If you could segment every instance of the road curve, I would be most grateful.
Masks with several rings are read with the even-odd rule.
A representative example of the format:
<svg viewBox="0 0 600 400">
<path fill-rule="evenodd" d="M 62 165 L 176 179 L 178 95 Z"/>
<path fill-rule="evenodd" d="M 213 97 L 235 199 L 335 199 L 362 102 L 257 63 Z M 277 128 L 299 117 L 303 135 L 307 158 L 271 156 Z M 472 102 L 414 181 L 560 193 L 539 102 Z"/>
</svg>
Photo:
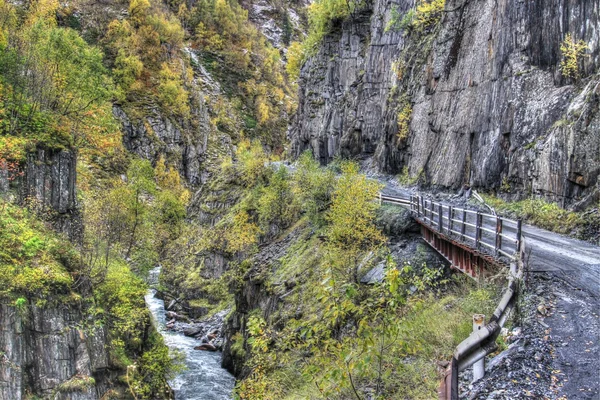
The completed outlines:
<svg viewBox="0 0 600 400">
<path fill-rule="evenodd" d="M 524 225 L 523 232 L 525 237 L 526 249 L 531 249 L 526 252 L 526 261 L 531 272 L 549 272 L 566 281 L 573 287 L 584 290 L 597 299 L 600 298 L 600 247 L 589 243 L 544 230 L 530 225 Z"/>
<path fill-rule="evenodd" d="M 529 271 L 534 273 L 543 272 L 551 273 L 577 289 L 584 290 L 597 300 L 600 300 L 600 247 L 585 242 L 529 225 L 523 224 L 523 231 L 526 247 L 526 262 Z M 380 175 L 374 175 L 368 177 L 383 184 L 382 194 L 408 200 L 411 194 L 416 194 L 405 188 L 401 187 Z M 295 171 L 295 167 L 285 163 L 271 163 L 277 166 L 281 165 L 285 167 L 291 172 Z M 512 230 L 508 227 L 507 231 Z"/>
<path fill-rule="evenodd" d="M 572 238 L 529 225 L 523 224 L 523 231 L 526 247 L 526 262 L 529 273 L 546 272 L 551 273 L 564 280 L 576 289 L 584 290 L 596 299 L 600 299 L 600 248 L 590 243 Z M 381 192 L 386 195 L 405 199 L 409 199 L 410 193 L 402 189 L 386 186 Z M 495 228 L 484 221 L 484 227 Z M 507 232 L 515 229 L 507 227 Z"/>
</svg>

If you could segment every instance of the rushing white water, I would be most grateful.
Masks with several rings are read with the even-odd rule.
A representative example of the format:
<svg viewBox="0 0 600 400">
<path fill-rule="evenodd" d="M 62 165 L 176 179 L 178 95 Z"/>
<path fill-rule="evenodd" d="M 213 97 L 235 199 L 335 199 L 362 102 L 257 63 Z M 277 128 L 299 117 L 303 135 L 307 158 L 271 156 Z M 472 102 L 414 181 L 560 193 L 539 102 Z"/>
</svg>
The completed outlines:
<svg viewBox="0 0 600 400">
<path fill-rule="evenodd" d="M 169 348 L 181 351 L 185 356 L 187 369 L 177 376 L 173 381 L 169 382 L 175 393 L 175 400 L 232 400 L 232 392 L 235 382 L 233 376 L 220 366 L 221 353 L 194 350 L 194 346 L 198 346 L 200 342 L 193 338 L 184 336 L 182 333 L 166 330 L 166 320 L 163 300 L 156 298 L 154 289 L 150 289 L 145 297 L 146 303 L 156 322 L 157 329 L 164 339 L 165 343 Z M 157 283 L 160 270 L 160 266 L 150 271 L 149 281 L 151 285 Z"/>
</svg>

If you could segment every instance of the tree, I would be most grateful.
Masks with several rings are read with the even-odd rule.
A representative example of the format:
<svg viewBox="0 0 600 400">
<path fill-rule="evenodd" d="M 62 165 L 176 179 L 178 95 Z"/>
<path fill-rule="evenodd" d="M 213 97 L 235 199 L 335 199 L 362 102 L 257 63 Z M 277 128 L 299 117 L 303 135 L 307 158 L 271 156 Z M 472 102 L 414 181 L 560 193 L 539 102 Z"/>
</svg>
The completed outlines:
<svg viewBox="0 0 600 400">
<path fill-rule="evenodd" d="M 297 169 L 293 175 L 293 187 L 294 195 L 298 198 L 301 205 L 301 210 L 316 227 L 321 227 L 325 222 L 323 216 L 323 212 L 331 205 L 331 197 L 335 184 L 335 173 L 330 169 L 321 168 L 319 164 L 314 158 L 311 151 L 306 151 L 299 157 Z"/>
<path fill-rule="evenodd" d="M 133 215 L 133 223 L 131 228 L 129 244 L 124 258 L 128 259 L 137 241 L 138 228 L 144 219 L 145 214 L 149 212 L 148 206 L 142 197 L 154 194 L 156 191 L 156 184 L 154 180 L 154 171 L 149 161 L 145 160 L 138 159 L 133 160 L 127 172 L 128 186 L 132 194 L 127 205 L 130 211 Z"/>
<path fill-rule="evenodd" d="M 138 25 L 140 25 L 145 22 L 145 19 L 150 9 L 151 5 L 149 0 L 131 0 L 129 6 L 129 12 L 132 21 Z"/>
<path fill-rule="evenodd" d="M 292 80 L 297 80 L 299 77 L 301 68 L 304 62 L 305 52 L 304 54 L 304 49 L 301 43 L 295 41 L 290 44 L 288 48 L 286 70 L 288 74 Z"/>
<path fill-rule="evenodd" d="M 298 210 L 297 200 L 293 194 L 289 177 L 286 168 L 282 166 L 269 178 L 269 184 L 261 189 L 260 197 L 258 201 L 258 208 L 259 220 L 264 230 L 267 231 L 270 224 L 274 224 L 280 229 L 285 229 L 295 220 Z"/>
<path fill-rule="evenodd" d="M 588 45 L 582 40 L 576 41 L 570 33 L 567 34 L 560 47 L 562 58 L 560 65 L 560 68 L 562 75 L 568 78 L 578 79 L 580 76 L 580 66 L 581 60 L 585 54 L 585 52 L 588 48 Z"/>
<path fill-rule="evenodd" d="M 332 203 L 326 218 L 329 224 L 327 228 L 327 234 L 330 251 L 336 254 L 336 259 L 341 262 L 340 266 L 350 273 L 356 283 L 358 282 L 358 259 L 361 254 L 375 249 L 385 242 L 385 238 L 375 225 L 375 213 L 378 207 L 375 199 L 381 187 L 377 182 L 370 180 L 364 175 L 359 173 L 359 168 L 357 164 L 352 162 L 344 162 L 341 166 L 342 174 L 338 180 L 332 195 Z"/>
<path fill-rule="evenodd" d="M 40 1 L 33 4 L 24 24 L 16 25 L 16 12 L 9 10 L 2 24 L 2 51 L 0 51 L 0 72 L 5 89 L 3 93 L 6 121 L 2 125 L 5 132 L 12 135 L 18 134 L 22 135 L 33 134 L 39 140 L 50 146 L 68 146 L 79 140 L 89 124 L 94 122 L 87 118 L 89 110 L 110 107 L 109 102 L 114 93 L 114 87 L 106 69 L 103 64 L 103 54 L 98 48 L 88 45 L 75 30 L 56 26 L 53 2 Z M 7 4 L 0 4 L 0 8 L 7 9 Z"/>
<path fill-rule="evenodd" d="M 179 72 L 166 63 L 163 63 L 159 74 L 160 82 L 158 88 L 158 93 L 159 100 L 164 109 L 169 111 L 171 114 L 184 117 L 189 117 L 190 109 L 188 99 L 188 93 L 183 86 L 183 81 Z"/>
</svg>

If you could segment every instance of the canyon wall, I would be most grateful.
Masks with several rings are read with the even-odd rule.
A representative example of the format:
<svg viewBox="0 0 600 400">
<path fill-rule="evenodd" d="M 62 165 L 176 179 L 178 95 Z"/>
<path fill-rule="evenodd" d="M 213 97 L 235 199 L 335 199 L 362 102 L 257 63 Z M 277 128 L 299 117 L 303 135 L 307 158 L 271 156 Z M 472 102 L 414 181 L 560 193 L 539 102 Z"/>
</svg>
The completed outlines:
<svg viewBox="0 0 600 400">
<path fill-rule="evenodd" d="M 598 178 L 600 167 L 600 75 L 600 2 L 593 0 L 522 2 L 510 0 L 476 2 L 461 0 L 447 0 L 440 23 L 426 32 L 409 32 L 389 27 L 390 20 L 406 13 L 413 4 L 375 0 L 371 5 L 338 24 L 324 40 L 317 53 L 306 62 L 301 71 L 298 113 L 289 134 L 293 156 L 309 148 L 323 164 L 339 155 L 370 159 L 379 170 L 391 173 L 403 173 L 411 180 L 419 180 L 421 184 L 448 189 L 457 189 L 466 184 L 486 190 L 502 190 L 507 198 L 517 199 L 535 194 L 569 207 L 582 208 L 599 199 Z M 576 40 L 584 40 L 588 47 L 580 63 L 581 79 L 576 81 L 562 76 L 560 46 L 568 32 Z M 398 115 L 408 103 L 411 109 L 408 136 L 398 135 Z"/>
</svg>

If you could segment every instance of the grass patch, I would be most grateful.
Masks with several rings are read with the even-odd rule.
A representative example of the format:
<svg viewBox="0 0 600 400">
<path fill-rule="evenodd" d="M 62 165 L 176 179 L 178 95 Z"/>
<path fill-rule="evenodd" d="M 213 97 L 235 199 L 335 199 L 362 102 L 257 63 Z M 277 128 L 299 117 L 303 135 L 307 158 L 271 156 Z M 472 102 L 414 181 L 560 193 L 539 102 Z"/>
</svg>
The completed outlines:
<svg viewBox="0 0 600 400">
<path fill-rule="evenodd" d="M 70 379 L 64 382 L 57 386 L 56 391 L 60 393 L 75 392 L 84 392 L 91 388 L 95 386 L 96 383 L 94 378 L 90 376 L 79 375 L 75 375 Z"/>
<path fill-rule="evenodd" d="M 536 226 L 552 231 L 565 234 L 571 233 L 575 231 L 584 224 L 584 220 L 581 214 L 563 209 L 555 203 L 551 203 L 541 199 L 529 199 L 513 202 L 507 202 L 497 197 L 490 195 L 482 195 L 486 203 L 495 209 L 498 213 L 515 218 L 522 218 L 527 222 Z"/>
<path fill-rule="evenodd" d="M 381 398 L 431 399 L 435 397 L 441 375 L 437 361 L 448 361 L 457 345 L 472 333 L 472 314 L 483 313 L 489 317 L 495 308 L 499 294 L 498 288 L 491 284 L 478 284 L 461 275 L 441 286 L 429 286 L 431 282 L 424 285 L 391 315 L 382 319 L 383 309 L 377 304 L 383 300 L 374 286 L 347 287 L 347 293 L 353 299 L 339 298 L 351 310 L 339 324 L 326 329 L 321 321 L 331 317 L 323 296 L 329 285 L 327 269 L 322 263 L 326 251 L 317 234 L 305 228 L 271 275 L 272 281 L 286 283 L 275 285 L 282 301 L 279 308 L 250 337 L 248 344 L 262 343 L 259 350 L 249 352 L 239 332 L 235 337 L 235 354 L 247 357 L 247 365 L 254 366 L 254 373 L 238 387 L 242 399 L 252 399 L 252 393 L 260 393 L 261 398 L 295 399 L 322 398 L 355 398 L 346 378 L 351 374 L 361 396 L 366 396 L 381 379 Z M 376 372 L 380 367 L 378 354 L 382 354 L 382 372 L 380 376 Z M 410 270 L 406 273 L 413 279 L 416 271 Z M 253 313 L 254 318 L 260 321 L 260 314 Z M 384 351 L 379 353 L 379 346 L 383 342 Z"/>
<path fill-rule="evenodd" d="M 23 295 L 40 299 L 45 298 L 52 294 L 68 294 L 73 281 L 68 269 L 76 266 L 76 253 L 72 246 L 64 241 L 60 240 L 58 236 L 48 229 L 25 209 L 11 204 L 0 201 L 0 297 L 15 297 L 19 295 Z"/>
</svg>

